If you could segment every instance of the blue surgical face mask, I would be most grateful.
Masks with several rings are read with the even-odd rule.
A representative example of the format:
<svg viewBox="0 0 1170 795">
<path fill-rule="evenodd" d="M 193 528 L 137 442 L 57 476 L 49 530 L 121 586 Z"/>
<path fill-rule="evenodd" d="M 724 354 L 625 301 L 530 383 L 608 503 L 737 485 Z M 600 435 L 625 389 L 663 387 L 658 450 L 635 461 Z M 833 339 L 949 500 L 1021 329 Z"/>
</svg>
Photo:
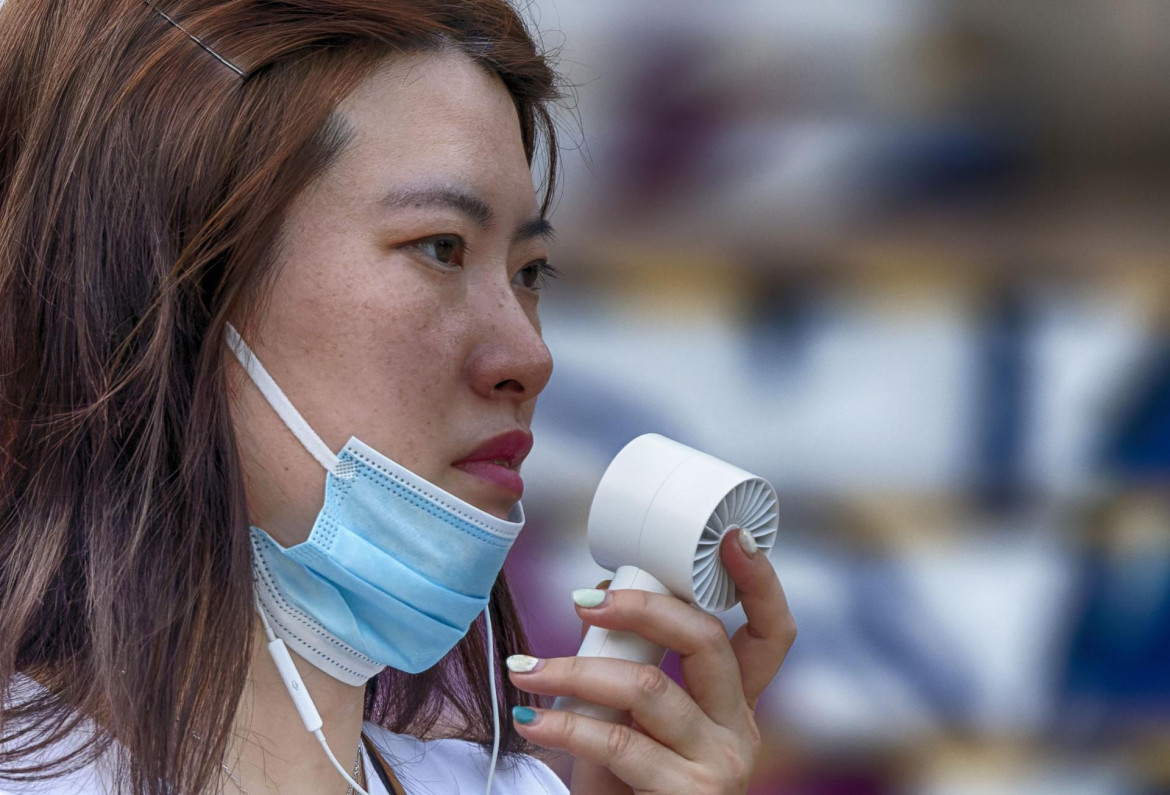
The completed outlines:
<svg viewBox="0 0 1170 795">
<path fill-rule="evenodd" d="M 316 667 L 349 684 L 361 684 L 388 666 L 415 674 L 432 666 L 456 645 L 488 602 L 489 594 L 511 546 L 524 524 L 523 510 L 518 502 L 504 521 L 458 499 L 352 437 L 336 456 L 307 424 L 230 324 L 226 340 L 248 374 L 286 425 L 326 470 L 325 501 L 306 541 L 286 548 L 257 526 L 250 527 L 256 600 L 278 637 Z"/>
</svg>

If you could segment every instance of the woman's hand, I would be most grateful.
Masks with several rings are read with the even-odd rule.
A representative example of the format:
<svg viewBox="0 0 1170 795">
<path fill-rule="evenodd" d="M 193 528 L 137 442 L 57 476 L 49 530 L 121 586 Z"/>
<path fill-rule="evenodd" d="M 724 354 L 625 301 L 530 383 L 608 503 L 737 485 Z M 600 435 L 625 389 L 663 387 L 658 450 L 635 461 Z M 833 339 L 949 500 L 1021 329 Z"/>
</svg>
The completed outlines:
<svg viewBox="0 0 1170 795">
<path fill-rule="evenodd" d="M 610 658 L 572 657 L 541 660 L 530 673 L 510 672 L 511 681 L 519 688 L 537 694 L 574 696 L 631 712 L 635 726 L 618 725 L 557 710 L 520 710 L 514 722 L 519 733 L 538 745 L 566 750 L 576 757 L 571 791 L 585 795 L 626 793 L 707 795 L 745 793 L 761 750 L 760 735 L 754 719 L 756 701 L 780 667 L 795 638 L 797 629 L 776 573 L 764 554 L 749 555 L 731 532 L 720 546 L 723 562 L 740 591 L 747 623 L 729 638 L 721 620 L 673 597 L 633 590 L 610 591 L 598 607 L 576 609 L 586 624 L 633 632 L 680 654 L 685 690 L 656 667 Z"/>
</svg>

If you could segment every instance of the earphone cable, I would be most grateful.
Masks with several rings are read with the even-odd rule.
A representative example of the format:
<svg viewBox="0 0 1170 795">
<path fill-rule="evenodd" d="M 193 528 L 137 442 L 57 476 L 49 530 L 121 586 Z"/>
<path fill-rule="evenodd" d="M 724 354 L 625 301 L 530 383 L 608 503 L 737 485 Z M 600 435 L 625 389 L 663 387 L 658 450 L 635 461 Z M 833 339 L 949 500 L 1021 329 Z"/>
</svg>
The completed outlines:
<svg viewBox="0 0 1170 795">
<path fill-rule="evenodd" d="M 257 609 L 268 640 L 268 649 L 289 695 L 309 732 L 316 738 L 335 769 L 358 795 L 370 795 L 367 791 L 359 785 L 339 763 L 329 746 L 321 730 L 322 721 L 283 641 L 276 637 L 262 606 L 258 604 Z"/>
<path fill-rule="evenodd" d="M 490 795 L 498 758 L 500 731 L 500 722 L 496 683 L 495 654 L 489 599 L 489 606 L 485 607 L 484 614 L 486 626 L 486 641 L 488 664 L 490 695 L 492 707 L 493 731 L 493 745 L 490 766 L 484 795 Z"/>
</svg>

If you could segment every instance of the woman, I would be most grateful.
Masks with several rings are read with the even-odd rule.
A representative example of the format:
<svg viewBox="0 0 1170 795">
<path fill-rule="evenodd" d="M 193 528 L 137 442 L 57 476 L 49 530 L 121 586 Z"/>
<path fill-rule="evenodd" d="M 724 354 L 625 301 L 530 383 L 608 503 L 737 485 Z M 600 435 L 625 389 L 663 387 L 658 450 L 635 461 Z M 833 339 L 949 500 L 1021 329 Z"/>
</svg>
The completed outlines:
<svg viewBox="0 0 1170 795">
<path fill-rule="evenodd" d="M 0 791 L 278 794 L 479 790 L 494 775 L 494 792 L 563 792 L 547 768 L 525 753 L 540 745 L 575 755 L 572 792 L 743 792 L 760 748 L 751 709 L 792 643 L 795 628 L 770 564 L 729 536 L 721 553 L 742 590 L 749 624 L 730 640 L 719 622 L 672 598 L 626 592 L 575 592 L 583 621 L 641 633 L 682 653 L 686 689 L 652 668 L 613 660 L 532 658 L 499 566 L 522 519 L 518 468 L 531 443 L 529 421 L 553 363 L 540 337 L 537 304 L 545 278 L 557 149 L 549 108 L 558 82 L 513 9 L 501 0 L 157 0 L 7 0 L 0 8 L 0 439 L 0 681 L 5 682 Z M 571 694 L 632 711 L 637 729 L 538 708 L 541 696 Z M 538 208 L 529 170 L 542 132 L 549 148 L 546 195 Z M 496 701 L 516 710 L 497 737 L 505 757 L 493 775 L 488 759 Z M 490 664 L 507 657 L 510 671 L 495 695 Z"/>
</svg>

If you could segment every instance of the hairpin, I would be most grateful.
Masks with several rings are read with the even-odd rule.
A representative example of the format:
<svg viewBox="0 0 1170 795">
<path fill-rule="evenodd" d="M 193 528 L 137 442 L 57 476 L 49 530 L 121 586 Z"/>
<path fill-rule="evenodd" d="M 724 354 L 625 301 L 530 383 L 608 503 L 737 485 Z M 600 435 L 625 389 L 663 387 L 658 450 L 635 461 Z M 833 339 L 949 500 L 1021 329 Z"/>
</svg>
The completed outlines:
<svg viewBox="0 0 1170 795">
<path fill-rule="evenodd" d="M 175 20 L 160 9 L 150 0 L 144 0 L 145 3 L 172 25 L 177 28 L 185 34 L 193 41 L 242 78 L 246 79 L 248 75 L 243 71 L 217 53 L 216 51 L 185 29 Z"/>
</svg>

